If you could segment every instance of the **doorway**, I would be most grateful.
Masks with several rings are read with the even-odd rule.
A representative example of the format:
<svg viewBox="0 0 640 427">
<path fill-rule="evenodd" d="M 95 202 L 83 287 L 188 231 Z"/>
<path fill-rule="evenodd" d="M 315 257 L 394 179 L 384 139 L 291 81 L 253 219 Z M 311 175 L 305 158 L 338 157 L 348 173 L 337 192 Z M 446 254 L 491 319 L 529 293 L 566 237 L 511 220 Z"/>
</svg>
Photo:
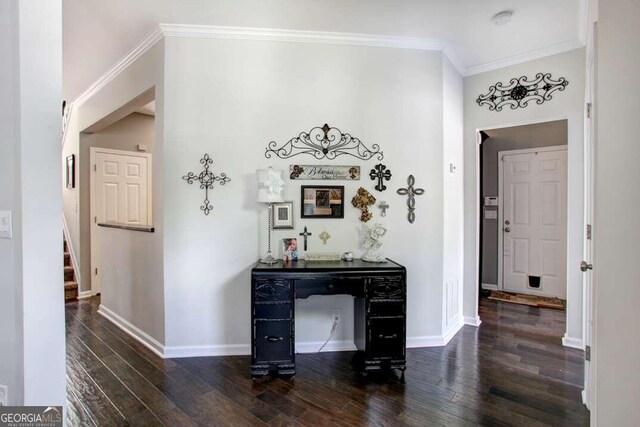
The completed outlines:
<svg viewBox="0 0 640 427">
<path fill-rule="evenodd" d="M 506 292 L 523 295 L 521 302 L 531 302 L 530 296 L 559 298 L 567 300 L 567 119 L 547 122 L 484 130 L 480 150 L 480 280 L 483 296 L 488 297 L 491 292 Z"/>
</svg>

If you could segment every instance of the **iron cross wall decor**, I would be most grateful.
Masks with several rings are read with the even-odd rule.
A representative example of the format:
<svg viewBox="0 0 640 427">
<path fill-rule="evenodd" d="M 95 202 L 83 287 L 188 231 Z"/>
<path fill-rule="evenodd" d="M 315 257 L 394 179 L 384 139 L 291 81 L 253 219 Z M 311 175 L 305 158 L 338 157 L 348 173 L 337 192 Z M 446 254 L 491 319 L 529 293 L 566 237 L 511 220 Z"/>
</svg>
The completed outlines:
<svg viewBox="0 0 640 427">
<path fill-rule="evenodd" d="M 282 159 L 293 157 L 302 154 L 308 154 L 319 160 L 326 159 L 333 160 L 342 155 L 349 155 L 364 160 L 368 160 L 377 155 L 378 160 L 383 160 L 383 155 L 378 144 L 373 144 L 371 150 L 366 146 L 357 138 L 353 137 L 347 133 L 343 133 L 337 128 L 324 124 L 324 127 L 314 127 L 308 132 L 301 132 L 298 136 L 291 139 L 285 144 L 278 148 L 276 141 L 271 141 L 268 145 L 265 151 L 265 157 L 270 159 L 273 154 Z"/>
<path fill-rule="evenodd" d="M 304 249 L 306 252 L 307 248 L 307 237 L 313 235 L 307 231 L 307 227 L 305 225 L 304 230 L 304 232 L 303 233 L 299 233 L 300 236 L 303 236 L 304 240 Z"/>
<path fill-rule="evenodd" d="M 382 192 L 387 188 L 383 182 L 384 180 L 389 181 L 392 175 L 390 171 L 386 167 L 386 166 L 382 164 L 377 164 L 370 172 L 370 176 L 371 180 L 378 180 L 377 184 L 374 188 L 378 191 Z"/>
<path fill-rule="evenodd" d="M 415 222 L 415 196 L 424 194 L 424 189 L 420 188 L 414 188 L 415 183 L 415 179 L 413 175 L 409 175 L 408 180 L 408 184 L 407 188 L 401 188 L 397 190 L 397 194 L 402 195 L 407 195 L 408 217 L 409 224 Z"/>
<path fill-rule="evenodd" d="M 212 171 L 209 171 L 209 167 L 213 164 L 213 161 L 206 152 L 200 162 L 204 167 L 204 170 L 197 175 L 192 172 L 187 172 L 189 173 L 181 178 L 191 184 L 195 181 L 200 182 L 200 188 L 205 190 L 205 197 L 203 204 L 200 208 L 204 213 L 207 216 L 213 208 L 208 197 L 208 191 L 213 189 L 214 182 L 218 181 L 220 185 L 224 185 L 228 182 L 230 182 L 230 178 L 227 177 L 225 173 L 221 173 L 220 176 L 216 176 Z"/>
<path fill-rule="evenodd" d="M 541 104 L 552 99 L 552 94 L 557 91 L 563 91 L 569 83 L 563 76 L 554 81 L 551 77 L 551 73 L 537 73 L 534 79 L 529 81 L 526 76 L 511 79 L 507 85 L 499 82 L 489 88 L 489 92 L 478 97 L 476 101 L 479 106 L 487 105 L 490 111 L 501 111 L 504 106 L 508 105 L 512 109 L 528 107 L 529 102 L 534 101 L 538 104 Z"/>
</svg>

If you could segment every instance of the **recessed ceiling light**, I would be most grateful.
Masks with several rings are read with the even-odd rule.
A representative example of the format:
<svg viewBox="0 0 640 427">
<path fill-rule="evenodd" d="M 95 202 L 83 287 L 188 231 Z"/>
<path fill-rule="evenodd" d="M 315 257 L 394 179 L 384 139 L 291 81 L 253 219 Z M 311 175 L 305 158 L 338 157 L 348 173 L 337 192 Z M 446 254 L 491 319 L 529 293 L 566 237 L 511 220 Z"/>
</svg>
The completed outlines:
<svg viewBox="0 0 640 427">
<path fill-rule="evenodd" d="M 496 25 L 504 25 L 510 22 L 511 18 L 513 14 L 513 11 L 512 11 L 506 10 L 508 11 L 503 11 L 498 13 L 491 18 L 491 21 Z"/>
</svg>

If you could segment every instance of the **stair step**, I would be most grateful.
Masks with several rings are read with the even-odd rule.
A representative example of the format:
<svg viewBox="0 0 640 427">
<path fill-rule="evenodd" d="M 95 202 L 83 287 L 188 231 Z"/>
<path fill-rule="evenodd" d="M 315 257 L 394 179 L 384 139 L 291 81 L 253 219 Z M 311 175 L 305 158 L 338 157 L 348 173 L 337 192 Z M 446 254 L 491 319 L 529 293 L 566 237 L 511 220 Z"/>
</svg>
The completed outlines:
<svg viewBox="0 0 640 427">
<path fill-rule="evenodd" d="M 67 252 L 65 252 L 64 255 L 64 267 L 71 266 L 71 257 L 69 253 Z"/>
<path fill-rule="evenodd" d="M 75 280 L 75 276 L 73 267 L 69 266 L 65 266 L 64 269 L 64 281 L 66 282 Z"/>
<path fill-rule="evenodd" d="M 78 286 L 77 282 L 73 281 L 66 281 L 64 285 L 65 299 L 66 302 L 71 301 L 77 300 L 78 298 Z"/>
</svg>

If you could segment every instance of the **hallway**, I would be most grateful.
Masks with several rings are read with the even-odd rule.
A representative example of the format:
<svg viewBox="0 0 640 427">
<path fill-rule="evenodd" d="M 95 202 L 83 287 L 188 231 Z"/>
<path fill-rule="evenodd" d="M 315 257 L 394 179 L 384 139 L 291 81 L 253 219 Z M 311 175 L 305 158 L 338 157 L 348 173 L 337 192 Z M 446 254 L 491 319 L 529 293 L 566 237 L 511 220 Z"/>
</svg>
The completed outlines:
<svg viewBox="0 0 640 427">
<path fill-rule="evenodd" d="M 397 373 L 360 378 L 350 369 L 352 351 L 297 355 L 298 374 L 293 381 L 280 379 L 252 381 L 249 375 L 250 356 L 210 357 L 163 360 L 96 313 L 100 299 L 95 297 L 66 304 L 68 423 L 74 425 L 313 425 L 588 425 L 589 413 L 581 402 L 583 352 L 561 346 L 561 336 L 564 331 L 564 312 L 483 300 L 480 306 L 482 325 L 478 328 L 466 326 L 443 348 L 407 349 L 406 383 L 402 384 Z"/>
</svg>

